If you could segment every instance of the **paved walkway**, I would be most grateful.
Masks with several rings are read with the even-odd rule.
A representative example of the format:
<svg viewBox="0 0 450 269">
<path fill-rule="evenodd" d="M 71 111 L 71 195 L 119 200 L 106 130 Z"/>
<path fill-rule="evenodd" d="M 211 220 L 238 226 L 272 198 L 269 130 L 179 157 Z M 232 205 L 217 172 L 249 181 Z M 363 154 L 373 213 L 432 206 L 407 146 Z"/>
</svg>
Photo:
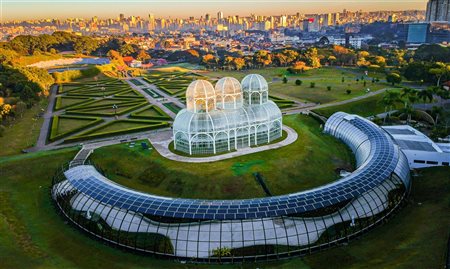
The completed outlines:
<svg viewBox="0 0 450 269">
<path fill-rule="evenodd" d="M 46 140 L 48 136 L 49 128 L 50 126 L 53 113 L 53 110 L 55 103 L 58 86 L 54 84 L 51 88 L 48 106 L 46 111 L 43 116 L 44 117 L 44 121 L 40 130 L 40 133 L 36 144 L 36 148 L 40 148 L 45 146 Z"/>
<path fill-rule="evenodd" d="M 177 98 L 170 95 L 163 91 L 159 90 L 157 86 L 153 84 L 148 83 L 147 81 L 142 78 L 135 78 L 138 80 L 144 85 L 143 87 L 145 88 L 149 88 L 156 92 L 160 95 L 164 97 L 164 99 L 165 99 L 175 104 L 181 108 L 185 108 L 185 104 L 184 104 Z"/>
<path fill-rule="evenodd" d="M 181 156 L 176 154 L 169 150 L 169 145 L 172 140 L 172 131 L 160 132 L 156 134 L 151 134 L 149 139 L 154 148 L 164 157 L 168 159 L 181 162 L 196 163 L 214 162 L 232 158 L 240 156 L 264 151 L 274 149 L 280 148 L 291 144 L 297 140 L 298 136 L 297 132 L 291 128 L 284 125 L 283 130 L 287 132 L 287 137 L 282 141 L 275 143 L 252 148 L 253 147 L 249 147 L 236 150 L 238 151 L 213 156 L 207 157 L 191 157 Z"/>
<path fill-rule="evenodd" d="M 169 109 L 160 102 L 145 91 L 143 90 L 147 88 L 151 88 L 154 90 L 150 85 L 146 83 L 143 79 L 133 78 L 134 79 L 139 81 L 143 84 L 141 85 L 137 85 L 133 83 L 129 80 L 125 80 L 130 86 L 141 94 L 146 98 L 149 103 L 157 106 L 161 109 L 168 115 L 172 118 L 176 118 L 176 114 Z"/>
</svg>

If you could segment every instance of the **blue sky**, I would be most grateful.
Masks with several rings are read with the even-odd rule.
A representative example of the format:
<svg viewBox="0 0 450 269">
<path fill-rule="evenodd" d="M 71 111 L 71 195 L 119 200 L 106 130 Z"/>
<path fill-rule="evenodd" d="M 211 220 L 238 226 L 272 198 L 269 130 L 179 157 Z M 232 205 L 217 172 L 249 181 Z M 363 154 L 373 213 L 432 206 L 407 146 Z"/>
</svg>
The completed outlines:
<svg viewBox="0 0 450 269">
<path fill-rule="evenodd" d="M 2 4 L 2 17 L 3 21 L 14 19 L 47 18 L 63 18 L 72 17 L 89 18 L 96 15 L 102 18 L 109 17 L 117 17 L 119 13 L 123 13 L 127 16 L 133 15 L 138 16 L 145 16 L 149 13 L 153 13 L 157 17 L 178 17 L 185 18 L 189 16 L 199 17 L 209 12 L 214 17 L 220 9 L 226 15 L 248 15 L 252 13 L 262 15 L 294 14 L 298 12 L 303 13 L 321 13 L 341 11 L 345 8 L 349 10 L 356 10 L 361 9 L 365 11 L 374 10 L 392 10 L 425 9 L 427 0 L 379 0 L 375 1 L 353 0 L 280 0 L 231 0 L 227 1 L 221 0 L 130 0 L 59 0 L 0 0 Z"/>
</svg>

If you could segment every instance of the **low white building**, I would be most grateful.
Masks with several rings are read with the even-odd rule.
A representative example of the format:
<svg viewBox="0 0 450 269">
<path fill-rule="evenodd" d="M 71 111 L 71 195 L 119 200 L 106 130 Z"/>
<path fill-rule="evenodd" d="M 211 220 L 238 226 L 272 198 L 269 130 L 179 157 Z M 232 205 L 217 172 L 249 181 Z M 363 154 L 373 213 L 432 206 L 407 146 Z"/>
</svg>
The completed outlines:
<svg viewBox="0 0 450 269">
<path fill-rule="evenodd" d="M 450 166 L 450 143 L 436 143 L 424 134 L 410 126 L 406 125 L 398 125 L 396 126 L 384 126 L 382 127 L 394 140 L 407 157 L 411 169 L 438 166 Z"/>
</svg>

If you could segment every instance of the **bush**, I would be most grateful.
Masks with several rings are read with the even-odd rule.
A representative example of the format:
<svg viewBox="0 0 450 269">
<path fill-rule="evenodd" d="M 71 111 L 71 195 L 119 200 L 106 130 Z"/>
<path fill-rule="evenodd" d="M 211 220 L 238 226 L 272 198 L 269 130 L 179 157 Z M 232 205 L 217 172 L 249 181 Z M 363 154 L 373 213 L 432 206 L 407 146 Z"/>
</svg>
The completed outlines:
<svg viewBox="0 0 450 269">
<path fill-rule="evenodd" d="M 346 92 L 348 95 L 351 94 L 352 91 L 349 89 L 347 89 Z"/>
<path fill-rule="evenodd" d="M 345 77 L 342 77 L 341 82 L 344 83 L 345 81 Z"/>
<path fill-rule="evenodd" d="M 288 81 L 287 77 L 283 77 L 283 83 L 287 83 Z"/>
<path fill-rule="evenodd" d="M 366 82 L 365 80 L 363 83 L 364 87 L 365 87 L 367 83 Z"/>
<path fill-rule="evenodd" d="M 331 86 L 327 86 L 327 90 L 330 91 L 331 91 Z"/>
<path fill-rule="evenodd" d="M 302 85 L 302 81 L 300 79 L 296 79 L 295 84 L 299 86 Z"/>
<path fill-rule="evenodd" d="M 315 88 L 315 82 L 311 82 L 310 84 L 310 88 Z"/>
<path fill-rule="evenodd" d="M 401 83 L 402 79 L 399 73 L 393 72 L 388 74 L 387 73 L 386 80 L 386 81 L 392 84 L 393 87 L 396 84 Z"/>
</svg>

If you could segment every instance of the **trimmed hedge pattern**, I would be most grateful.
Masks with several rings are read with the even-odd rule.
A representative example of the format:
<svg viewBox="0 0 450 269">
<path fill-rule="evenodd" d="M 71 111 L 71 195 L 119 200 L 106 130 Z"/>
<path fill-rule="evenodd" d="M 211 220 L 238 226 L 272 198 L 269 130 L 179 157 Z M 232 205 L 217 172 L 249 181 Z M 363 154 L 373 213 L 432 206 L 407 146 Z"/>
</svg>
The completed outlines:
<svg viewBox="0 0 450 269">
<path fill-rule="evenodd" d="M 52 119 L 51 127 L 48 140 L 52 142 L 83 130 L 96 125 L 103 121 L 103 119 L 98 117 L 82 117 L 74 116 L 62 115 L 60 116 L 54 116 Z M 91 121 L 83 125 L 78 127 L 70 130 L 63 133 L 59 133 L 58 131 L 59 127 L 60 119 L 74 119 L 78 120 Z"/>
<path fill-rule="evenodd" d="M 163 120 L 171 120 L 173 119 L 169 116 L 162 110 L 159 107 L 152 105 L 148 106 L 147 106 L 135 112 L 130 114 L 130 117 L 133 118 L 144 119 Z M 151 109 L 155 111 L 155 112 L 159 114 L 159 116 L 143 115 L 139 115 L 141 114 L 147 110 L 148 110 Z"/>
<path fill-rule="evenodd" d="M 170 126 L 169 122 L 152 121 L 138 120 L 116 120 L 118 121 L 113 121 L 97 127 L 90 130 L 77 136 L 66 139 L 65 142 L 74 142 L 91 139 L 97 138 L 101 138 L 116 135 L 120 135 L 129 133 L 156 129 Z M 124 121 L 128 122 L 143 123 L 147 123 L 150 125 L 123 129 L 114 131 L 105 132 L 101 132 L 95 133 L 109 126 L 120 122 L 124 122 Z"/>
</svg>

